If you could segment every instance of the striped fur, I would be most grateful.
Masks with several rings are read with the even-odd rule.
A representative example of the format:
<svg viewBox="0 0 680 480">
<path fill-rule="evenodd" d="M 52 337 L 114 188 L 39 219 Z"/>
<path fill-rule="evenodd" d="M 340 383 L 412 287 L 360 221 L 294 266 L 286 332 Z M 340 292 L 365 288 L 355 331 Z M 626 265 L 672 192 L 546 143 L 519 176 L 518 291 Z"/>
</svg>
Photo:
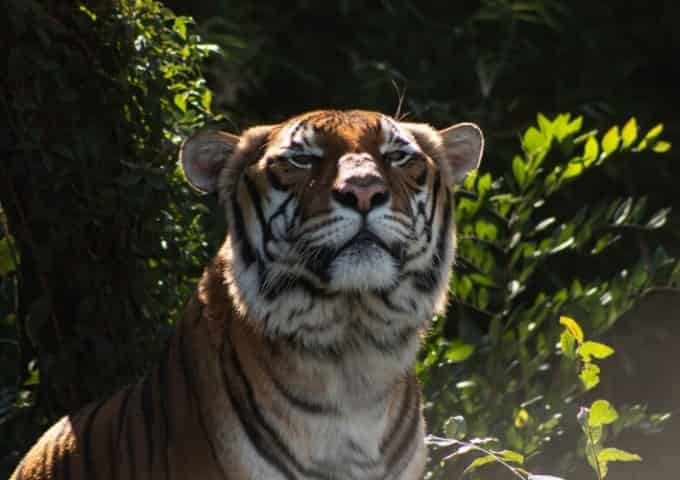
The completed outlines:
<svg viewBox="0 0 680 480">
<path fill-rule="evenodd" d="M 439 132 L 425 125 L 405 124 L 378 113 L 322 111 L 302 115 L 282 124 L 251 129 L 239 137 L 215 132 L 200 134 L 183 146 L 182 161 L 189 182 L 203 191 L 217 190 L 227 213 L 229 231 L 224 244 L 205 273 L 158 365 L 140 382 L 58 421 L 30 450 L 11 479 L 413 479 L 421 477 L 426 457 L 419 387 L 412 371 L 420 336 L 434 314 L 443 311 L 454 250 L 453 200 L 448 187 L 478 163 L 482 143 L 477 127 L 467 125 Z"/>
</svg>

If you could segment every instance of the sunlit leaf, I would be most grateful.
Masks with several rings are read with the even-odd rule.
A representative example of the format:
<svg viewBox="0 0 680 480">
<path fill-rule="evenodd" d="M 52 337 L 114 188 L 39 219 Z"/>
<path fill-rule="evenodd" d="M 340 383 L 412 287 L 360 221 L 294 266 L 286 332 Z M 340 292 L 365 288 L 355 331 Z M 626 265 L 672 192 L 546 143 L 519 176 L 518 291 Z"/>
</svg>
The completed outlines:
<svg viewBox="0 0 680 480">
<path fill-rule="evenodd" d="M 599 384 L 600 380 L 599 373 L 600 375 L 600 367 L 592 363 L 586 363 L 579 374 L 579 377 L 585 389 L 589 390 L 593 388 Z"/>
<path fill-rule="evenodd" d="M 605 154 L 608 155 L 616 151 L 619 145 L 620 138 L 619 135 L 619 130 L 617 126 L 614 126 L 607 131 L 602 140 L 602 149 Z"/>
<path fill-rule="evenodd" d="M 649 140 L 653 139 L 657 137 L 662 133 L 664 129 L 664 123 L 660 123 L 656 125 L 653 128 L 648 131 L 644 138 L 645 140 Z"/>
<path fill-rule="evenodd" d="M 641 461 L 641 457 L 639 455 L 615 448 L 605 448 L 597 453 L 597 461 L 601 478 L 605 478 L 608 472 L 608 462 L 613 461 L 627 462 L 636 461 Z"/>
<path fill-rule="evenodd" d="M 635 117 L 631 117 L 628 121 L 624 126 L 621 133 L 622 145 L 625 148 L 629 147 L 637 139 L 638 133 L 638 126 Z"/>
<path fill-rule="evenodd" d="M 585 362 L 590 362 L 592 357 L 599 359 L 604 359 L 610 356 L 614 353 L 614 349 L 604 344 L 598 342 L 592 341 L 585 341 L 579 346 L 578 350 L 578 354 L 582 357 Z"/>
<path fill-rule="evenodd" d="M 588 167 L 597 160 L 599 152 L 599 146 L 594 136 L 590 136 L 587 140 L 584 147 L 583 160 L 585 166 Z"/>
<path fill-rule="evenodd" d="M 576 342 L 574 337 L 572 333 L 568 330 L 564 330 L 561 334 L 560 339 L 560 349 L 566 357 L 572 360 L 576 358 Z"/>
<path fill-rule="evenodd" d="M 671 148 L 671 143 L 667 141 L 660 141 L 656 143 L 652 149 L 655 152 L 660 153 L 664 153 L 670 150 Z"/>
<path fill-rule="evenodd" d="M 611 424 L 618 419 L 618 414 L 615 408 L 607 401 L 602 399 L 598 399 L 593 402 L 589 410 L 588 424 L 592 427 Z"/>
<path fill-rule="evenodd" d="M 446 358 L 449 362 L 456 363 L 462 362 L 469 358 L 473 354 L 475 350 L 474 345 L 465 344 L 459 339 L 454 339 L 445 354 Z"/>
<path fill-rule="evenodd" d="M 16 249 L 13 244 L 10 237 L 5 237 L 0 240 L 0 276 L 6 275 L 16 270 L 17 266 L 15 262 Z"/>
<path fill-rule="evenodd" d="M 464 469 L 463 474 L 469 473 L 479 468 L 480 467 L 488 464 L 497 461 L 495 457 L 491 455 L 485 455 L 477 458 L 472 462 Z"/>
<path fill-rule="evenodd" d="M 573 319 L 569 317 L 565 316 L 561 316 L 559 320 L 560 324 L 562 325 L 571 333 L 578 343 L 582 343 L 584 339 L 584 335 L 582 330 L 579 324 Z"/>
</svg>

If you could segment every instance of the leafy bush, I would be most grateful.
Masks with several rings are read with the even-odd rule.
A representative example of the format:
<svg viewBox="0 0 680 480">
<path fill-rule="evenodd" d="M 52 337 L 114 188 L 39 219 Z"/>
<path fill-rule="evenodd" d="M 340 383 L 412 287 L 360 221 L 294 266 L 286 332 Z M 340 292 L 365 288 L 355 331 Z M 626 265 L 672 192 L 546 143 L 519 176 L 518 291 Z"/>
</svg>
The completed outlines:
<svg viewBox="0 0 680 480">
<path fill-rule="evenodd" d="M 0 477 L 13 467 L 16 458 L 55 417 L 108 393 L 142 373 L 162 346 L 174 314 L 189 293 L 209 256 L 202 218 L 207 206 L 195 204 L 176 167 L 176 146 L 187 133 L 215 118 L 211 111 L 211 95 L 200 70 L 201 61 L 216 47 L 202 43 L 188 18 L 177 16 L 153 0 L 99 2 L 104 6 L 90 11 L 79 1 L 47 3 L 30 0 L 13 0 L 8 7 L 8 36 L 12 46 L 2 72 L 3 152 L 0 193 L 0 373 Z"/>
<path fill-rule="evenodd" d="M 576 427 L 578 401 L 599 382 L 599 367 L 590 359 L 606 357 L 610 352 L 605 345 L 583 341 L 583 334 L 563 334 L 557 320 L 562 314 L 579 318 L 590 335 L 602 336 L 648 287 L 671 282 L 674 262 L 660 247 L 651 255 L 622 264 L 610 251 L 640 231 L 659 229 L 665 222 L 668 209 L 648 213 L 644 198 L 603 199 L 565 217 L 558 194 L 583 178 L 589 171 L 626 153 L 639 155 L 648 150 L 663 154 L 671 145 L 659 137 L 664 126 L 658 125 L 642 135 L 634 117 L 621 128 L 614 126 L 600 136 L 596 130 L 583 131 L 583 118 L 564 114 L 549 119 L 539 113 L 536 124 L 522 135 L 522 154 L 514 156 L 511 171 L 499 178 L 480 173 L 469 177 L 458 194 L 457 214 L 459 246 L 457 264 L 451 283 L 453 301 L 447 319 L 439 318 L 428 338 L 418 369 L 424 384 L 430 431 L 457 440 L 470 438 L 499 444 L 508 449 L 502 458 L 515 461 L 526 458 L 530 461 L 557 437 Z M 444 478 L 461 465 L 441 459 L 452 460 L 458 456 L 443 452 L 434 455 L 431 475 Z M 568 266 L 584 256 L 592 266 L 593 278 L 587 279 L 587 272 L 571 271 Z M 470 470 L 494 460 L 492 452 L 472 462 Z M 470 450 L 464 444 L 462 454 Z"/>
</svg>

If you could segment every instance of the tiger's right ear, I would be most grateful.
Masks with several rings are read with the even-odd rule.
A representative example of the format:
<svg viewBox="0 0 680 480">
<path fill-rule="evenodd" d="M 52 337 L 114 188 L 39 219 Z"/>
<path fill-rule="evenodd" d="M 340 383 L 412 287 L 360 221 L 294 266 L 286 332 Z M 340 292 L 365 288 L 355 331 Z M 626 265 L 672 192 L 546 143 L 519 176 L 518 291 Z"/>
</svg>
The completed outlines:
<svg viewBox="0 0 680 480">
<path fill-rule="evenodd" d="M 232 154 L 240 140 L 239 136 L 219 131 L 208 131 L 195 134 L 182 143 L 179 153 L 179 161 L 185 176 L 190 185 L 202 193 L 210 193 L 217 190 L 219 176 L 225 164 L 227 158 Z"/>
</svg>

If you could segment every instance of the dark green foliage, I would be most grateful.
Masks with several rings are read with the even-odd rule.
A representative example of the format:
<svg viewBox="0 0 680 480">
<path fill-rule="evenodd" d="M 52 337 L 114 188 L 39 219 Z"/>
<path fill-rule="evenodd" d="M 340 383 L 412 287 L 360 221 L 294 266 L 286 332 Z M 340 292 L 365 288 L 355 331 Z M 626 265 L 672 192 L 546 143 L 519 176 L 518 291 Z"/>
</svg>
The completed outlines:
<svg viewBox="0 0 680 480">
<path fill-rule="evenodd" d="M 189 193 L 175 168 L 176 146 L 183 136 L 211 118 L 210 95 L 198 67 L 211 46 L 200 44 L 188 18 L 178 17 L 154 1 L 127 2 L 92 10 L 74 1 L 46 7 L 36 1 L 10 1 L 8 29 L 13 47 L 8 53 L 1 98 L 5 122 L 0 190 L 3 222 L 0 240 L 0 356 L 2 360 L 0 402 L 0 447 L 5 465 L 25 449 L 47 422 L 138 377 L 162 346 L 174 313 L 191 293 L 191 285 L 208 259 L 201 207 L 188 203 Z"/>
</svg>

